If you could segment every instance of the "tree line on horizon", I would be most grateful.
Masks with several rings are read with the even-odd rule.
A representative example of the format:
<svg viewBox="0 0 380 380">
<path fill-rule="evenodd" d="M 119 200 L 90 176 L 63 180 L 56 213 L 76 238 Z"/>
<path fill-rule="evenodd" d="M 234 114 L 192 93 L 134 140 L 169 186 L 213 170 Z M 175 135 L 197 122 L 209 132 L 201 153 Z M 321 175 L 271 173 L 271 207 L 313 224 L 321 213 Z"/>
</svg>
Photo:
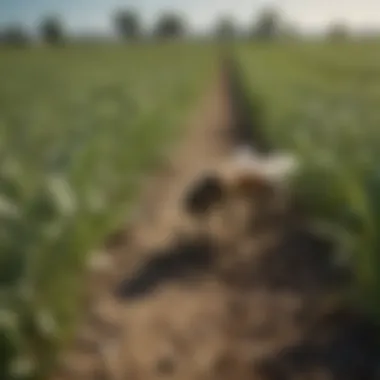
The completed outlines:
<svg viewBox="0 0 380 380">
<path fill-rule="evenodd" d="M 113 28 L 120 40 L 128 42 L 140 41 L 148 38 L 161 39 L 184 38 L 191 35 L 186 20 L 177 13 L 164 13 L 157 19 L 155 24 L 147 31 L 138 12 L 128 9 L 115 11 L 113 18 Z M 270 8 L 262 10 L 250 28 L 242 28 L 229 16 L 219 17 L 208 36 L 221 40 L 230 40 L 242 38 L 248 38 L 260 40 L 274 40 L 278 38 L 296 38 L 301 36 L 293 25 L 285 23 L 276 10 Z M 56 16 L 47 16 L 42 20 L 37 29 L 38 40 L 42 41 L 47 44 L 58 46 L 71 40 L 68 34 L 62 19 Z M 34 40 L 28 30 L 21 25 L 12 25 L 0 30 L 0 42 L 4 44 L 21 46 L 29 44 Z M 348 38 L 349 34 L 348 28 L 343 24 L 335 23 L 325 32 L 329 39 L 340 40 Z"/>
</svg>

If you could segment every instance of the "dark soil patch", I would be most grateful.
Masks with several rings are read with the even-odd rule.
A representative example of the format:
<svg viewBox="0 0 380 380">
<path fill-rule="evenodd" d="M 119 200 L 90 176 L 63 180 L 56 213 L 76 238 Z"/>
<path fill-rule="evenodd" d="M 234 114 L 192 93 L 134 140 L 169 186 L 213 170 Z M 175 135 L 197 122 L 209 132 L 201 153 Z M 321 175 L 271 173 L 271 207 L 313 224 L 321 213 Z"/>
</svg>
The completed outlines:
<svg viewBox="0 0 380 380">
<path fill-rule="evenodd" d="M 116 290 L 115 295 L 120 298 L 125 300 L 138 298 L 153 292 L 156 288 L 169 282 L 177 281 L 194 277 L 210 270 L 212 264 L 213 248 L 209 241 L 205 240 L 183 239 L 175 242 L 168 248 L 151 253 L 147 256 L 152 257 L 142 268 L 137 270 L 135 276 L 131 279 L 124 280 Z"/>
</svg>

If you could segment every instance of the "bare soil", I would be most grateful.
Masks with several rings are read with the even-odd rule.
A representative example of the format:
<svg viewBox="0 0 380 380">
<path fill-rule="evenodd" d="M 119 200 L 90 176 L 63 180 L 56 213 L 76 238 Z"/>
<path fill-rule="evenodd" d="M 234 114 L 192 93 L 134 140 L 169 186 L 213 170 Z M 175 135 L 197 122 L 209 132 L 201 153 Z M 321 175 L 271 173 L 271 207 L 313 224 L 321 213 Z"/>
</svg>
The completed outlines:
<svg viewBox="0 0 380 380">
<path fill-rule="evenodd" d="M 93 261 L 85 284 L 87 288 L 83 303 L 83 317 L 75 339 L 63 356 L 52 380 L 149 380 L 166 378 L 182 380 L 253 380 L 376 379 L 379 354 L 375 329 L 366 319 L 343 302 L 342 292 L 349 280 L 349 273 L 332 264 L 333 246 L 329 242 L 317 237 L 301 225 L 293 227 L 276 246 L 257 258 L 253 266 L 242 266 L 221 277 L 214 268 L 212 242 L 181 235 L 187 224 L 180 207 L 184 191 L 197 173 L 229 156 L 237 141 L 231 137 L 237 115 L 231 101 L 228 77 L 223 74 L 203 99 L 199 112 L 189 123 L 182 141 L 159 172 L 148 178 L 140 199 L 137 216 L 108 250 Z"/>
</svg>

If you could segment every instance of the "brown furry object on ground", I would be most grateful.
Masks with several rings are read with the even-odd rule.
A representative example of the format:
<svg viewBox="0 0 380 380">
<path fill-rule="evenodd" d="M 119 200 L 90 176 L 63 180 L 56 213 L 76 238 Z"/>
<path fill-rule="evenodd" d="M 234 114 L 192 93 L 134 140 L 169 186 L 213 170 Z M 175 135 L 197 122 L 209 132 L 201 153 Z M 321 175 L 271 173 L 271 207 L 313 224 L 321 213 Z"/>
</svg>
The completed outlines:
<svg viewBox="0 0 380 380">
<path fill-rule="evenodd" d="M 196 180 L 184 198 L 185 211 L 191 213 L 200 227 L 196 235 L 172 243 L 165 254 L 161 253 L 140 271 L 137 277 L 123 285 L 124 296 L 129 300 L 125 305 L 125 330 L 119 349 L 121 361 L 126 361 L 119 379 L 143 380 L 160 379 L 243 380 L 247 379 L 280 380 L 354 380 L 376 379 L 380 354 L 377 337 L 377 329 L 361 315 L 353 312 L 345 301 L 344 294 L 351 281 L 349 269 L 335 264 L 333 243 L 310 229 L 304 221 L 294 215 L 291 198 L 277 189 L 277 184 L 256 171 L 246 172 L 233 171 L 225 172 L 216 170 Z M 142 298 L 136 298 L 140 284 Z"/>
</svg>

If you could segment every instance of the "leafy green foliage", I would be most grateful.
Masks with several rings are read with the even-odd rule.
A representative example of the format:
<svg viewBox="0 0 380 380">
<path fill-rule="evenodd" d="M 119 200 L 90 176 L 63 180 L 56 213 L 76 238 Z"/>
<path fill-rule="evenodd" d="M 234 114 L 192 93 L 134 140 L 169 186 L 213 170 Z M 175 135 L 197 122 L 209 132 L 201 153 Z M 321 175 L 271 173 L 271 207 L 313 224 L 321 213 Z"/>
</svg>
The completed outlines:
<svg viewBox="0 0 380 380">
<path fill-rule="evenodd" d="M 238 47 L 237 52 L 247 84 L 247 89 L 253 99 L 258 96 L 262 100 L 265 131 L 275 146 L 295 152 L 304 166 L 296 187 L 310 213 L 335 232 L 342 243 L 352 251 L 352 260 L 357 276 L 360 300 L 380 318 L 380 239 L 379 235 L 380 225 L 380 134 L 378 130 L 380 122 L 380 69 L 377 64 L 378 56 L 377 43 L 309 44 L 279 44 L 271 46 Z"/>
<path fill-rule="evenodd" d="M 180 132 L 179 128 L 212 70 L 213 54 L 209 47 L 172 45 L 163 46 L 105 47 L 67 47 L 58 50 L 42 48 L 20 51 L 0 51 L 0 71 L 4 73 L 0 94 L 0 350 L 0 379 L 42 379 L 48 370 L 62 341 L 70 334 L 75 320 L 81 280 L 90 254 L 116 226 L 122 225 L 139 186 L 139 180 L 159 159 L 161 154 Z"/>
</svg>

